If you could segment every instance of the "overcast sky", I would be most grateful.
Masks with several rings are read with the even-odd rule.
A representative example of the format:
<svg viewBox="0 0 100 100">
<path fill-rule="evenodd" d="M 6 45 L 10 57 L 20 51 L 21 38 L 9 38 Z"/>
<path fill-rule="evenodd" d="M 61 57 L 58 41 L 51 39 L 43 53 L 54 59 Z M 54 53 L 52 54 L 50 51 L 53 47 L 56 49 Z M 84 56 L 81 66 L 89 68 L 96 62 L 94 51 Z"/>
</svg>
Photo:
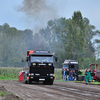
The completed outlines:
<svg viewBox="0 0 100 100">
<path fill-rule="evenodd" d="M 37 28 L 34 26 L 38 24 L 41 26 L 40 29 L 43 25 L 43 27 L 46 26 L 47 20 L 53 18 L 51 19 L 55 18 L 66 17 L 67 19 L 72 17 L 74 11 L 81 11 L 83 17 L 87 17 L 90 21 L 90 24 L 94 25 L 96 28 L 96 29 L 100 30 L 100 0 L 47 0 L 49 4 L 49 8 L 51 5 L 52 11 L 51 9 L 52 13 L 54 8 L 54 15 L 47 18 L 45 19 L 48 19 L 44 21 L 44 22 L 37 19 L 35 17 L 39 17 L 34 15 L 34 17 L 28 15 L 25 12 L 21 11 L 17 11 L 22 5 L 23 0 L 0 0 L 0 25 L 4 25 L 2 24 L 7 23 L 11 26 L 9 27 L 15 27 L 19 30 L 23 30 L 28 29 L 36 30 L 33 28 Z M 43 15 L 38 15 L 43 18 L 43 16 L 44 14 L 44 20 L 45 18 L 45 17 L 47 13 L 48 12 L 44 13 Z M 39 23 L 40 21 L 41 23 Z M 42 25 L 40 24 L 42 23 Z"/>
</svg>

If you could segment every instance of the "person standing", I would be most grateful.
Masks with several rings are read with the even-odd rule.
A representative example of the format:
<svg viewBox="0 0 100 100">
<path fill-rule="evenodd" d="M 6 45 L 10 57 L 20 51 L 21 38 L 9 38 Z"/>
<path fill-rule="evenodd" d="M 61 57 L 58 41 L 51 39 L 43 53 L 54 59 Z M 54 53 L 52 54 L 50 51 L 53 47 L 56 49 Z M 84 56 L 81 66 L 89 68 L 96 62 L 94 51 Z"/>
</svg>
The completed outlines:
<svg viewBox="0 0 100 100">
<path fill-rule="evenodd" d="M 66 73 L 64 68 L 63 75 L 63 81 L 66 81 Z"/>
<path fill-rule="evenodd" d="M 88 84 L 88 72 L 86 68 L 85 70 L 85 76 L 86 84 Z"/>
<path fill-rule="evenodd" d="M 69 81 L 69 70 L 68 68 L 66 73 L 67 77 L 67 81 Z"/>
<path fill-rule="evenodd" d="M 73 72 L 73 82 L 75 79 L 75 70 L 73 70 L 72 74 Z"/>
<path fill-rule="evenodd" d="M 73 77 L 72 69 L 69 73 L 70 79 L 71 82 Z"/>
<path fill-rule="evenodd" d="M 91 82 L 91 70 L 90 68 L 88 73 L 89 83 Z"/>
</svg>

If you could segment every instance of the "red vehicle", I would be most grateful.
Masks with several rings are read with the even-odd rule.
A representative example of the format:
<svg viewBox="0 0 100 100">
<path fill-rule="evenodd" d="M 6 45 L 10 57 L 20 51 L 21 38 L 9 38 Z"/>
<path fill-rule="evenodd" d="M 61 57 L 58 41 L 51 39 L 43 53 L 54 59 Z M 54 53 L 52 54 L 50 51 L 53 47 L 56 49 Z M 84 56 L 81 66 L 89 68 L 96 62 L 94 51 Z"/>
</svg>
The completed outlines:
<svg viewBox="0 0 100 100">
<path fill-rule="evenodd" d="M 100 70 L 97 69 L 99 68 L 97 68 L 99 64 L 89 64 L 90 66 L 90 68 L 92 72 L 92 76 L 91 74 L 92 78 L 92 80 L 99 81 L 100 83 Z M 92 65 L 93 66 L 95 66 L 95 69 L 92 71 Z"/>
</svg>

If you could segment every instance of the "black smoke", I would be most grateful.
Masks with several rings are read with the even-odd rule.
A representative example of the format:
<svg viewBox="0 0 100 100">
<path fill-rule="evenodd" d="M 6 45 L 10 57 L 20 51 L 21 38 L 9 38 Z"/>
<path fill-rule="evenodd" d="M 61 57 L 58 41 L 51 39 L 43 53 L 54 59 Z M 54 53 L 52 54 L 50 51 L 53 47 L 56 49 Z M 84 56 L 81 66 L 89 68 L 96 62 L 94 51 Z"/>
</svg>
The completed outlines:
<svg viewBox="0 0 100 100">
<path fill-rule="evenodd" d="M 23 0 L 22 6 L 18 8 L 18 11 L 24 12 L 26 16 L 27 16 L 31 23 L 29 23 L 35 26 L 33 26 L 33 30 L 35 30 L 35 31 L 40 29 L 41 28 L 42 28 L 47 25 L 45 24 L 51 19 L 57 18 L 58 14 L 56 5 L 54 4 L 53 0 Z"/>
</svg>

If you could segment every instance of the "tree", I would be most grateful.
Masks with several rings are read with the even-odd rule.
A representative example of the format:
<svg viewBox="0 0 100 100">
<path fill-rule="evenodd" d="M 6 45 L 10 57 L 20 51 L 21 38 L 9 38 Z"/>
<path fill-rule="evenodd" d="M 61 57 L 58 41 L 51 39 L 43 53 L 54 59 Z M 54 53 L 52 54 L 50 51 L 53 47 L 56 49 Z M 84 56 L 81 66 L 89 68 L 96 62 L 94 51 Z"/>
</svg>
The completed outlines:
<svg viewBox="0 0 100 100">
<path fill-rule="evenodd" d="M 42 36 L 42 40 L 45 41 L 46 46 L 45 44 L 46 47 L 47 45 L 47 50 L 52 51 L 50 52 L 55 53 L 55 57 L 56 55 L 59 59 L 58 58 L 58 63 L 55 63 L 55 66 L 58 67 L 62 67 L 62 64 L 64 60 L 64 54 L 65 52 L 63 43 L 63 39 L 62 34 L 63 34 L 64 26 L 63 22 L 65 21 L 65 18 L 59 18 L 61 19 L 56 19 L 48 21 L 47 27 L 45 29 L 41 29 L 39 32 L 40 36 Z"/>
<path fill-rule="evenodd" d="M 98 59 L 99 57 L 100 59 L 100 39 L 95 39 L 94 44 L 95 42 L 95 46 L 96 48 L 95 53 Z M 100 31 L 96 30 L 97 34 L 97 38 L 98 37 L 100 36 Z"/>
<path fill-rule="evenodd" d="M 90 25 L 90 24 L 89 20 L 87 18 L 83 18 L 81 12 L 79 11 L 76 12 L 74 12 L 72 18 L 66 19 L 67 18 L 62 18 L 51 20 L 48 21 L 47 26 L 47 27 L 40 29 L 41 30 L 37 33 L 33 33 L 33 31 L 29 29 L 22 30 L 18 30 L 14 27 L 10 27 L 6 22 L 4 25 L 0 26 L 0 66 L 12 66 L 20 67 L 25 65 L 21 63 L 21 59 L 24 58 L 27 50 L 48 50 L 56 54 L 54 55 L 58 57 L 58 62 L 54 64 L 56 65 L 54 66 L 61 68 L 63 63 L 65 59 L 69 59 L 76 60 L 80 61 L 81 65 L 81 68 L 86 68 L 82 66 L 82 62 L 84 65 L 88 65 L 86 63 L 88 62 L 89 58 L 94 59 L 95 59 L 95 50 L 92 42 L 91 41 L 92 37 L 100 33 L 98 30 L 94 31 L 95 27 L 96 26 Z M 95 43 L 98 43 L 98 46 L 96 52 L 100 53 L 99 52 L 100 46 L 99 47 L 100 40 L 95 40 Z M 85 62 L 83 62 L 84 60 L 84 56 L 85 58 Z"/>
<path fill-rule="evenodd" d="M 93 44 L 91 40 L 92 40 L 93 36 L 97 35 L 96 34 L 96 31 L 93 30 L 95 30 L 95 26 L 91 25 L 90 24 L 89 19 L 85 18 L 84 17 L 84 22 L 86 27 L 85 34 L 86 32 L 85 39 L 85 48 L 84 46 L 85 52 L 85 58 L 91 57 L 89 58 L 94 57 L 95 57 L 95 49 Z"/>
<path fill-rule="evenodd" d="M 84 51 L 85 37 L 85 25 L 82 17 L 81 12 L 77 11 L 79 12 L 74 12 L 73 17 L 72 15 L 72 19 L 66 20 L 65 27 L 65 32 L 64 30 L 65 34 L 63 34 L 63 37 L 65 37 L 64 42 L 65 40 L 65 44 L 64 46 L 66 53 L 66 58 L 68 59 L 72 59 L 76 60 L 81 61 L 81 65 L 82 67 L 82 63 L 84 59 Z"/>
</svg>

